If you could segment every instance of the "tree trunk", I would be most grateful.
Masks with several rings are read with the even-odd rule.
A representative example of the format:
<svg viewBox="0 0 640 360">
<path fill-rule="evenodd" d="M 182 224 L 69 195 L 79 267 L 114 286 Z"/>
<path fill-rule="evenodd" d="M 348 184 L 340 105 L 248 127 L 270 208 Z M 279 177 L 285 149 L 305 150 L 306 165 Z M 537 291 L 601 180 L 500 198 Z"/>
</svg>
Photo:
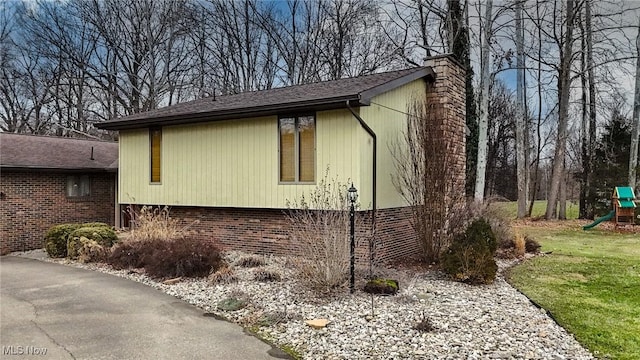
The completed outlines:
<svg viewBox="0 0 640 360">
<path fill-rule="evenodd" d="M 546 212 L 545 219 L 552 219 L 557 217 L 556 208 L 561 182 L 563 181 L 564 167 L 564 162 L 566 154 L 566 148 L 568 121 L 568 115 L 570 88 L 570 68 L 572 57 L 572 43 L 574 20 L 574 0 L 568 0 L 566 4 L 566 25 L 563 48 L 560 54 L 560 65 L 558 83 L 559 105 L 559 114 L 556 143 L 549 195 Z"/>
<path fill-rule="evenodd" d="M 516 38 L 517 60 L 517 95 L 516 126 L 517 182 L 518 205 L 517 208 L 517 218 L 525 218 L 527 211 L 527 203 L 526 180 L 528 168 L 528 162 L 526 158 L 525 138 L 527 135 L 525 129 L 526 125 L 524 107 L 525 98 L 524 97 L 524 73 L 525 61 L 524 57 L 522 7 L 522 1 L 517 1 L 515 5 L 516 19 Z"/>
<path fill-rule="evenodd" d="M 543 97 L 542 90 L 542 83 L 541 79 L 542 75 L 542 65 L 539 60 L 537 63 L 537 89 L 538 101 L 536 131 L 536 156 L 534 164 L 534 170 L 533 183 L 531 195 L 531 199 L 528 210 L 528 216 L 531 216 L 538 189 L 540 163 L 540 159 L 542 150 L 542 138 L 541 134 L 542 122 L 542 101 Z M 542 59 L 542 30 L 538 23 L 537 27 L 538 51 L 538 59 Z M 540 20 L 540 6 L 539 1 L 536 1 L 536 18 Z"/>
<path fill-rule="evenodd" d="M 629 186 L 635 188 L 637 179 L 636 169 L 638 164 L 638 144 L 640 135 L 639 130 L 640 132 L 640 24 L 639 27 L 639 31 L 636 40 L 637 57 L 636 68 L 635 91 L 634 101 L 633 120 L 633 126 L 630 150 L 629 173 Z"/>
<path fill-rule="evenodd" d="M 580 24 L 580 28 L 582 36 L 581 44 L 580 65 L 580 69 L 581 89 L 582 93 L 581 98 L 581 157 L 582 164 L 581 183 L 579 205 L 579 218 L 584 219 L 588 218 L 587 210 L 588 202 L 588 190 L 590 186 L 589 180 L 591 171 L 590 167 L 589 148 L 589 118 L 587 98 L 588 94 L 586 59 L 587 46 L 586 41 L 586 36 L 584 36 L 584 27 Z M 587 5 L 585 9 L 589 6 Z"/>
<path fill-rule="evenodd" d="M 487 0 L 484 19 L 484 35 L 482 43 L 481 60 L 481 82 L 479 130 L 477 166 L 474 200 L 481 203 L 484 199 L 485 182 L 487 159 L 487 152 L 488 142 L 487 138 L 488 126 L 489 84 L 489 69 L 490 63 L 489 59 L 492 16 L 492 0 Z"/>
<path fill-rule="evenodd" d="M 587 48 L 586 61 L 586 65 L 588 78 L 589 96 L 588 104 L 589 110 L 589 115 L 588 154 L 588 168 L 586 182 L 587 191 L 586 193 L 588 201 L 586 204 L 586 212 L 587 218 L 593 219 L 594 215 L 594 206 L 593 202 L 595 197 L 593 187 L 593 176 L 594 160 L 596 144 L 596 95 L 594 70 L 593 51 L 592 29 L 591 22 L 591 0 L 585 2 L 585 12 L 586 44 Z"/>
<path fill-rule="evenodd" d="M 567 185 L 566 166 L 562 166 L 565 170 L 561 178 L 562 179 L 560 184 L 559 195 L 559 201 L 558 218 L 561 220 L 566 220 L 566 212 L 567 190 Z"/>
</svg>

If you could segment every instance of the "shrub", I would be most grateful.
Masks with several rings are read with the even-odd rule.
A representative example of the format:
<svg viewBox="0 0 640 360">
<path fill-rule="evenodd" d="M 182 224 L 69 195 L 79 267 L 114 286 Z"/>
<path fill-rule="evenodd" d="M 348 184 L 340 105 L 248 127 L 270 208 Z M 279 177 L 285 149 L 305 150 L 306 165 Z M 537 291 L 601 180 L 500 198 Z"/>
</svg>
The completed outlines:
<svg viewBox="0 0 640 360">
<path fill-rule="evenodd" d="M 336 181 L 328 179 L 328 169 L 326 175 L 307 196 L 303 195 L 298 202 L 289 203 L 289 218 L 293 225 L 290 235 L 295 243 L 299 245 L 302 257 L 294 261 L 298 272 L 299 279 L 303 285 L 321 294 L 327 294 L 344 286 L 349 278 L 350 248 L 349 228 L 350 224 L 346 195 L 347 191 L 347 186 Z M 365 228 L 362 217 L 356 216 L 356 228 Z M 361 234 L 356 238 L 358 242 L 366 241 Z"/>
<path fill-rule="evenodd" d="M 262 269 L 254 272 L 254 280 L 262 282 L 268 282 L 281 281 L 281 276 L 277 271 L 273 270 L 266 269 Z"/>
<path fill-rule="evenodd" d="M 94 248 L 96 247 L 88 244 L 87 240 L 91 240 L 104 249 L 109 248 L 117 241 L 117 236 L 114 230 L 107 226 L 90 227 L 86 227 L 87 224 L 84 224 L 69 234 L 67 240 L 67 256 L 71 259 L 78 259 L 82 249 L 88 246 Z M 84 249 L 83 251 L 88 251 L 88 249 Z"/>
<path fill-rule="evenodd" d="M 247 306 L 248 305 L 247 301 L 233 297 L 229 297 L 218 302 L 217 307 L 217 308 L 222 310 L 225 311 L 236 311 L 241 309 Z"/>
<path fill-rule="evenodd" d="M 215 244 L 210 240 L 195 238 L 186 238 L 166 241 L 158 240 L 151 242 L 151 249 L 144 251 L 142 258 L 143 265 L 146 272 L 149 276 L 157 278 L 192 277 L 201 277 L 206 276 L 213 271 L 217 271 L 224 263 L 219 251 Z"/>
<path fill-rule="evenodd" d="M 448 133 L 448 127 L 444 122 L 446 110 L 441 104 L 427 104 L 421 99 L 414 99 L 408 108 L 406 126 L 398 142 L 392 143 L 390 148 L 396 170 L 392 178 L 393 185 L 408 204 L 412 212 L 411 223 L 422 251 L 422 259 L 427 263 L 437 263 L 442 253 L 452 241 L 451 222 L 452 215 L 459 211 L 458 207 L 464 203 L 464 195 L 456 187 L 457 170 L 455 152 L 451 150 L 452 140 Z"/>
<path fill-rule="evenodd" d="M 479 219 L 483 219 L 490 224 L 492 230 L 499 248 L 511 250 L 514 246 L 514 234 L 511 225 L 510 213 L 504 211 L 501 206 L 497 206 L 494 199 L 490 199 L 481 203 L 472 201 L 466 204 L 461 210 L 451 214 L 450 219 L 450 228 L 454 238 L 460 236 L 469 227 L 472 222 Z"/>
<path fill-rule="evenodd" d="M 242 267 L 250 268 L 255 267 L 267 265 L 263 258 L 253 255 L 250 256 L 246 256 L 239 259 L 235 264 L 236 265 Z"/>
<path fill-rule="evenodd" d="M 94 240 L 104 247 L 110 247 L 119 240 L 114 230 L 109 227 L 100 226 L 94 227 L 88 227 L 83 223 L 82 227 L 78 228 L 69 234 L 68 240 L 74 238 L 85 237 L 89 239 Z"/>
<path fill-rule="evenodd" d="M 497 248 L 497 242 L 490 225 L 485 219 L 478 219 L 471 223 L 463 235 L 457 236 L 448 250 L 444 253 L 442 261 L 443 270 L 453 278 L 458 281 L 473 284 L 491 283 L 495 278 L 497 270 L 497 266 L 493 257 Z"/>
<path fill-rule="evenodd" d="M 143 259 L 152 249 L 154 243 L 150 240 L 134 240 L 128 239 L 118 243 L 113 247 L 111 252 L 107 259 L 107 263 L 108 263 L 117 269 L 142 268 L 144 265 Z"/>
<path fill-rule="evenodd" d="M 69 240 L 68 249 L 68 256 L 72 259 L 76 259 L 82 263 L 104 261 L 107 257 L 108 252 L 107 248 L 95 240 L 83 237 L 76 237 Z"/>
<path fill-rule="evenodd" d="M 189 235 L 187 230 L 189 226 L 180 226 L 179 221 L 170 217 L 170 210 L 168 206 L 160 207 L 143 206 L 140 211 L 136 211 L 131 207 L 127 210 L 131 217 L 132 221 L 132 229 L 129 236 L 134 240 L 172 240 L 181 239 Z"/>
<path fill-rule="evenodd" d="M 67 256 L 67 242 L 69 234 L 80 227 L 80 224 L 62 224 L 53 226 L 49 229 L 45 235 L 45 249 L 48 255 L 53 258 L 61 258 Z"/>
<path fill-rule="evenodd" d="M 526 241 L 525 236 L 519 233 L 517 233 L 514 238 L 513 242 L 514 246 L 514 252 L 516 256 L 523 256 L 525 253 Z"/>
<path fill-rule="evenodd" d="M 217 308 L 226 311 L 236 311 L 241 309 L 247 306 L 250 302 L 250 298 L 247 294 L 240 290 L 235 290 L 230 293 L 228 297 L 224 299 L 217 303 Z"/>
<path fill-rule="evenodd" d="M 211 284 L 227 284 L 237 282 L 239 278 L 235 274 L 232 268 L 228 266 L 222 266 L 216 271 L 209 275 L 208 279 Z"/>
<path fill-rule="evenodd" d="M 422 332 L 430 332 L 436 329 L 432 322 L 423 312 L 422 317 L 422 318 L 414 327 L 414 329 L 419 331 Z"/>
<path fill-rule="evenodd" d="M 273 311 L 271 312 L 267 312 L 262 314 L 257 321 L 255 325 L 268 327 L 289 322 L 293 317 L 285 311 Z"/>
<path fill-rule="evenodd" d="M 524 236 L 525 245 L 525 249 L 527 253 L 538 253 L 541 246 L 536 240 L 528 236 Z"/>
</svg>

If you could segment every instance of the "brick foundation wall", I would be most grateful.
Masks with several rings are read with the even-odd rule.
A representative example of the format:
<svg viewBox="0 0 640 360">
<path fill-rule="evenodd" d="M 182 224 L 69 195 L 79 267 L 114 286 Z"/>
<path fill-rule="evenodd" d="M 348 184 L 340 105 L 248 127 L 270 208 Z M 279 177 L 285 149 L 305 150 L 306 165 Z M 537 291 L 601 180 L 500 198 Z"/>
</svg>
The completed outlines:
<svg viewBox="0 0 640 360">
<path fill-rule="evenodd" d="M 409 207 L 401 207 L 397 208 L 379 209 L 376 215 L 376 258 L 382 263 L 393 263 L 406 260 L 418 260 L 422 255 L 420 247 L 417 241 L 417 236 L 411 224 L 412 213 Z"/>
<path fill-rule="evenodd" d="M 300 255 L 300 247 L 292 240 L 290 233 L 294 224 L 289 220 L 286 210 L 278 209 L 230 208 L 196 207 L 176 207 L 170 209 L 171 218 L 179 220 L 182 225 L 187 226 L 199 237 L 209 238 L 227 250 L 239 250 L 257 254 L 292 255 Z M 411 212 L 407 208 L 379 209 L 377 215 L 377 228 L 375 258 L 376 263 L 390 263 L 409 258 L 416 258 L 419 252 L 415 234 L 409 222 Z M 356 238 L 359 244 L 356 250 L 356 261 L 361 265 L 368 265 L 369 253 L 369 244 L 366 240 L 370 234 L 371 228 L 370 212 L 358 212 L 358 226 L 356 230 Z"/>
<path fill-rule="evenodd" d="M 115 182 L 116 174 L 110 173 L 77 173 L 72 175 L 89 175 L 91 179 L 91 195 L 85 199 L 67 198 L 66 193 L 66 184 L 69 173 L 42 171 L 11 171 L 3 170 L 0 174 L 0 190 L 3 194 L 0 200 L 0 250 L 2 254 L 14 251 L 21 251 L 42 248 L 44 235 L 50 226 L 62 223 L 87 222 L 103 222 L 113 225 L 114 221 Z"/>
</svg>

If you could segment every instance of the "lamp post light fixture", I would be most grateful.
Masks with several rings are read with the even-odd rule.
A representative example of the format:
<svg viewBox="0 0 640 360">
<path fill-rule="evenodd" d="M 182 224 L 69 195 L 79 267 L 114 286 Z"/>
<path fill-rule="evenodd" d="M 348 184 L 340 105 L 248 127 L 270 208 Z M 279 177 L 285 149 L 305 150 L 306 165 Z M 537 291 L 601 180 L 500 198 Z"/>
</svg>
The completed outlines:
<svg viewBox="0 0 640 360">
<path fill-rule="evenodd" d="M 349 212 L 350 220 L 350 292 L 354 294 L 355 288 L 355 204 L 358 197 L 357 190 L 352 183 L 350 188 L 348 190 L 348 199 L 350 203 L 350 214 Z"/>
</svg>

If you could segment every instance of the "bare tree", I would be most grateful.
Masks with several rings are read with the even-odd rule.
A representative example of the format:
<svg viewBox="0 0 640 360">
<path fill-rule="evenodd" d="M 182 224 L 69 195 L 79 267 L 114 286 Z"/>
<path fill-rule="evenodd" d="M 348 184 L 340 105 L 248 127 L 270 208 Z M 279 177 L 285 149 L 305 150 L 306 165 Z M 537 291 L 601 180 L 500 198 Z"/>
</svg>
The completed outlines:
<svg viewBox="0 0 640 360">
<path fill-rule="evenodd" d="M 557 213 L 557 204 L 559 197 L 560 186 L 564 179 L 566 146 L 567 137 L 569 102 L 571 78 L 570 73 L 573 54 L 573 32 L 575 17 L 574 0 L 568 0 L 566 3 L 566 22 L 563 45 L 559 55 L 560 59 L 560 67 L 558 71 L 558 85 L 559 111 L 556 143 L 549 195 L 545 218 L 550 219 L 559 217 L 565 217 L 566 215 Z"/>
<path fill-rule="evenodd" d="M 637 180 L 637 176 L 636 174 L 638 163 L 638 145 L 640 134 L 640 24 L 638 30 L 638 34 L 636 38 L 636 55 L 637 57 L 636 64 L 635 87 L 632 122 L 633 124 L 630 150 L 629 171 L 629 186 L 635 188 Z"/>
<path fill-rule="evenodd" d="M 526 216 L 527 212 L 527 191 L 526 193 L 527 183 L 528 162 L 526 155 L 525 139 L 528 135 L 526 133 L 526 127 L 525 98 L 525 79 L 524 36 L 522 9 L 522 1 L 517 1 L 515 5 L 516 27 L 517 78 L 517 95 L 516 100 L 517 108 L 515 130 L 516 128 L 517 180 L 518 197 L 517 217 L 522 218 Z"/>
<path fill-rule="evenodd" d="M 451 144 L 443 122 L 445 118 L 442 114 L 446 110 L 440 105 L 426 105 L 424 99 L 414 99 L 407 112 L 407 127 L 399 142 L 393 144 L 391 149 L 397 171 L 392 179 L 395 187 L 413 211 L 412 225 L 418 237 L 419 244 L 423 251 L 423 259 L 428 262 L 438 262 L 442 251 L 448 246 L 455 227 L 450 221 L 452 206 L 462 200 L 455 191 L 453 179 L 457 176 L 452 173 L 450 164 L 452 160 L 450 149 Z"/>
<path fill-rule="evenodd" d="M 481 77 L 480 82 L 481 91 L 479 95 L 480 99 L 479 135 L 478 148 L 476 179 L 474 198 L 476 202 L 482 202 L 484 198 L 487 155 L 487 138 L 488 116 L 489 100 L 490 82 L 489 55 L 492 32 L 491 28 L 493 19 L 492 10 L 492 0 L 488 0 L 485 5 L 485 14 L 483 18 L 483 36 L 481 50 Z"/>
</svg>

